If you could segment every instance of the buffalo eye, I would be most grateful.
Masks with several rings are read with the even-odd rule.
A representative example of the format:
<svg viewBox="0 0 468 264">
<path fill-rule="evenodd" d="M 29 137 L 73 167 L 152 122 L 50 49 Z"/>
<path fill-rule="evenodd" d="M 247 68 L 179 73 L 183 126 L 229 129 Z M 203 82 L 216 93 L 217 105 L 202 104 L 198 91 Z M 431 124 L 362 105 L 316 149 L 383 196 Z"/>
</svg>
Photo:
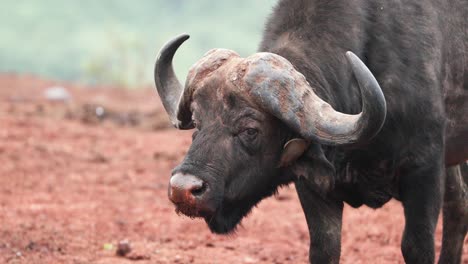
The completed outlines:
<svg viewBox="0 0 468 264">
<path fill-rule="evenodd" d="M 248 154 L 253 155 L 259 147 L 259 140 L 257 140 L 259 132 L 257 129 L 253 128 L 246 128 L 239 133 L 238 137 L 240 140 L 241 145 L 245 148 L 243 149 L 246 150 Z"/>
<path fill-rule="evenodd" d="M 253 128 L 249 128 L 244 131 L 246 132 L 248 136 L 253 137 L 257 135 L 258 134 L 258 130 Z"/>
<path fill-rule="evenodd" d="M 244 150 L 250 155 L 252 155 L 258 150 L 260 141 L 256 139 L 258 139 L 259 130 L 254 128 L 245 128 L 241 130 L 240 130 L 238 134 L 235 135 L 235 138 L 239 140 L 237 140 L 241 145 L 243 150 Z"/>
<path fill-rule="evenodd" d="M 243 138 L 248 139 L 246 140 L 252 141 L 256 138 L 258 134 L 258 130 L 254 128 L 247 128 L 241 133 Z"/>
</svg>

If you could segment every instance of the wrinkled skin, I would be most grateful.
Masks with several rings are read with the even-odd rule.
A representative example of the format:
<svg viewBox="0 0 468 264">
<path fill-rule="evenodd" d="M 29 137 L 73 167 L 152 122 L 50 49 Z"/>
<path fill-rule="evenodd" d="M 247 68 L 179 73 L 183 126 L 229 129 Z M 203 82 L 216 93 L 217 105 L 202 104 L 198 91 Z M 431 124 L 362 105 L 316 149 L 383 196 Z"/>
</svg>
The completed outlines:
<svg viewBox="0 0 468 264">
<path fill-rule="evenodd" d="M 271 164 L 278 164 L 281 152 L 287 136 L 284 132 L 284 128 L 278 120 L 256 108 L 233 91 L 226 91 L 210 82 L 207 86 L 199 89 L 193 98 L 192 104 L 194 121 L 196 125 L 196 130 L 193 135 L 193 142 L 182 164 L 174 169 L 174 173 L 178 172 L 189 173 L 195 175 L 208 183 L 209 196 L 204 204 L 208 209 L 200 212 L 213 232 L 220 233 L 227 233 L 232 232 L 241 219 L 250 212 L 251 208 L 263 198 L 269 196 L 275 192 L 277 186 L 286 183 L 292 179 L 279 175 L 279 170 Z M 180 208 L 181 212 L 190 214 L 190 209 L 186 210 Z M 218 100 L 213 100 L 215 94 Z M 212 147 L 216 145 L 216 152 Z"/>
<path fill-rule="evenodd" d="M 245 95 L 237 94 L 232 91 L 225 92 L 225 87 L 213 86 L 213 80 L 209 85 L 197 91 L 192 103 L 193 113 L 196 130 L 193 134 L 193 142 L 183 162 L 172 173 L 187 173 L 195 175 L 208 183 L 208 190 L 209 196 L 204 199 L 203 208 L 190 208 L 178 207 L 179 211 L 190 216 L 203 216 L 211 230 L 216 233 L 229 233 L 234 231 L 236 226 L 260 200 L 275 193 L 278 187 L 287 184 L 300 177 L 307 177 L 314 174 L 312 188 L 320 193 L 331 188 L 332 180 L 328 175 L 333 172 L 333 166 L 327 161 L 318 145 L 311 146 L 302 161 L 294 160 L 294 164 L 286 167 L 280 167 L 280 161 L 285 143 L 294 137 L 294 133 L 274 117 L 262 111 L 253 103 L 245 99 Z M 213 101 L 213 94 L 217 94 L 218 100 Z M 216 151 L 212 150 L 216 145 Z"/>
</svg>

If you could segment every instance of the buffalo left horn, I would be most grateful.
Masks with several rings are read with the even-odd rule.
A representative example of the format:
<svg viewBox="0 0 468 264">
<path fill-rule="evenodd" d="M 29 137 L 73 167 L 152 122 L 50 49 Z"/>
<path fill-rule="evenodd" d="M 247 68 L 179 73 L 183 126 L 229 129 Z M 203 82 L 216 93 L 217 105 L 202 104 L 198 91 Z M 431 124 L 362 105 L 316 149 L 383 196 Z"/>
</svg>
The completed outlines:
<svg viewBox="0 0 468 264">
<path fill-rule="evenodd" d="M 168 42 L 163 46 L 157 57 L 154 72 L 155 85 L 164 107 L 169 116 L 172 123 L 176 128 L 183 129 L 189 129 L 193 128 L 192 115 L 186 102 L 190 100 L 184 100 L 185 90 L 184 86 L 181 85 L 174 72 L 172 62 L 175 53 L 181 44 L 189 38 L 189 35 L 185 34 L 181 34 Z"/>
<path fill-rule="evenodd" d="M 244 85 L 249 88 L 249 92 L 259 106 L 282 121 L 305 139 L 328 145 L 359 144 L 367 142 L 379 132 L 386 118 L 386 102 L 380 86 L 370 71 L 356 55 L 348 51 L 346 57 L 352 69 L 359 86 L 362 98 L 362 112 L 354 115 L 342 113 L 334 110 L 332 106 L 318 97 L 303 75 L 295 69 L 288 60 L 276 54 L 263 52 L 246 58 L 246 71 L 243 77 Z"/>
</svg>

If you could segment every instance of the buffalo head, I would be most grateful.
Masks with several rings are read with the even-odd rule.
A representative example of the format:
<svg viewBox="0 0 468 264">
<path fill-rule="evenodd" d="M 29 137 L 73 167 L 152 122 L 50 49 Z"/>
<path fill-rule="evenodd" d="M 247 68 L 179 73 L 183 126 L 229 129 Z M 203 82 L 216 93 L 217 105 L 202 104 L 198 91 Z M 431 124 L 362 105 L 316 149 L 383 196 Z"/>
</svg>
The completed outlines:
<svg viewBox="0 0 468 264">
<path fill-rule="evenodd" d="M 363 110 L 360 114 L 350 115 L 338 112 L 316 95 L 303 75 L 286 59 L 273 53 L 257 53 L 247 58 L 242 58 L 233 51 L 222 49 L 211 50 L 190 69 L 185 86 L 181 85 L 173 71 L 172 60 L 177 48 L 190 36 L 181 35 L 168 42 L 159 53 L 155 68 L 155 83 L 162 102 L 174 126 L 180 129 L 196 129 L 193 135 L 193 142 L 183 162 L 173 170 L 168 193 L 170 199 L 175 205 L 177 211 L 192 217 L 204 217 L 211 230 L 217 233 L 226 233 L 232 231 L 244 216 L 262 199 L 273 194 L 279 186 L 293 180 L 287 170 L 307 150 L 314 148 L 317 144 L 336 145 L 361 143 L 373 137 L 380 129 L 385 119 L 386 106 L 382 92 L 376 80 L 364 64 L 350 51 L 346 55 L 361 89 Z M 318 162 L 316 166 L 327 166 L 322 163 Z"/>
</svg>

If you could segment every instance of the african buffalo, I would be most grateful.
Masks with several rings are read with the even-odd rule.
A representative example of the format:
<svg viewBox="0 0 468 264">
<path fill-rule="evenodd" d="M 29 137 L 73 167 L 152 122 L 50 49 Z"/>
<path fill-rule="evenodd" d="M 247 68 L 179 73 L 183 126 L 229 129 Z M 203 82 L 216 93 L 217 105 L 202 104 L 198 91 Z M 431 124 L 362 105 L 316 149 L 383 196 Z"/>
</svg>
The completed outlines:
<svg viewBox="0 0 468 264">
<path fill-rule="evenodd" d="M 355 207 L 363 205 L 378 209 L 392 198 L 400 200 L 404 206 L 405 220 L 401 249 L 406 263 L 434 263 L 434 233 L 445 190 L 443 246 L 439 263 L 459 263 L 468 226 L 468 183 L 466 168 L 459 168 L 468 159 L 468 3 L 464 0 L 327 0 L 280 0 L 268 20 L 258 53 L 244 59 L 233 51 L 222 49 L 211 50 L 191 68 L 184 86 L 179 83 L 172 68 L 172 59 L 177 49 L 189 36 L 181 35 L 168 42 L 161 50 L 155 65 L 155 83 L 162 102 L 174 125 L 180 129 L 195 129 L 192 144 L 183 162 L 173 170 L 168 193 L 177 211 L 192 217 L 203 217 L 213 233 L 232 233 L 236 226 L 260 200 L 275 193 L 278 187 L 294 182 L 305 214 L 310 233 L 310 261 L 314 263 L 339 263 L 343 202 Z"/>
</svg>

